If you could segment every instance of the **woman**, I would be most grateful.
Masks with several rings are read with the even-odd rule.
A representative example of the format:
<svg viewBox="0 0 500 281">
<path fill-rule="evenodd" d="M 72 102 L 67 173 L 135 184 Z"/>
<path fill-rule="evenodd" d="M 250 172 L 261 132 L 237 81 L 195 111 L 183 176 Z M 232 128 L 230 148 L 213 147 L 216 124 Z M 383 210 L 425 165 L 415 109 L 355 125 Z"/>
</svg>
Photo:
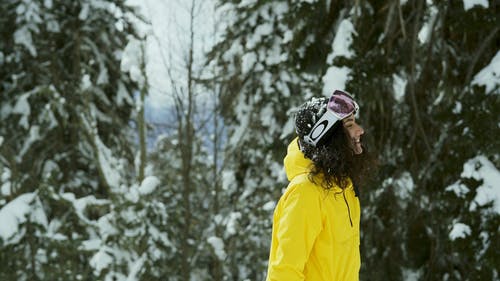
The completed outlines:
<svg viewBox="0 0 500 281">
<path fill-rule="evenodd" d="M 267 281 L 291 281 L 295 280 L 324 281 L 358 280 L 360 264 L 359 238 L 360 207 L 356 188 L 369 170 L 372 163 L 363 148 L 361 140 L 365 130 L 356 122 L 356 114 L 359 108 L 353 98 L 345 92 L 336 90 L 330 98 L 314 98 L 301 106 L 295 117 L 295 126 L 298 137 L 289 144 L 287 155 L 284 160 L 285 168 L 290 183 L 279 201 L 274 213 L 272 237 Z"/>
</svg>

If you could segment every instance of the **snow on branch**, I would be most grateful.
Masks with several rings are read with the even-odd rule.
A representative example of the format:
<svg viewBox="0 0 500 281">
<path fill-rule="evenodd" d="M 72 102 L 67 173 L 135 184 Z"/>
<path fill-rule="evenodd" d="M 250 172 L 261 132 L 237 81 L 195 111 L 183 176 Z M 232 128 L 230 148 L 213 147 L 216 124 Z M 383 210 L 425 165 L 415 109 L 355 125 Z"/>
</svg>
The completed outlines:
<svg viewBox="0 0 500 281">
<path fill-rule="evenodd" d="M 500 51 L 496 53 L 496 54 L 488 65 L 475 75 L 471 84 L 474 85 L 485 86 L 487 94 L 491 93 L 500 94 Z"/>
<path fill-rule="evenodd" d="M 86 118 L 84 114 L 81 114 L 81 119 L 84 126 L 88 134 L 93 146 L 95 150 L 94 152 L 98 161 L 98 168 L 108 187 L 112 189 L 117 189 L 119 186 L 121 177 L 119 171 L 120 164 L 118 160 L 112 155 L 112 151 L 102 142 L 98 135 L 97 128 L 95 122 L 91 122 Z"/>
<path fill-rule="evenodd" d="M 25 230 L 22 229 L 22 224 L 28 221 L 36 223 L 43 226 L 46 229 L 48 225 L 48 221 L 40 200 L 37 194 L 34 192 L 32 193 L 28 193 L 22 194 L 4 206 L 0 211 L 0 221 L 2 225 L 0 228 L 0 237 L 3 241 L 5 245 L 14 244 L 20 241 L 25 234 Z"/>
</svg>

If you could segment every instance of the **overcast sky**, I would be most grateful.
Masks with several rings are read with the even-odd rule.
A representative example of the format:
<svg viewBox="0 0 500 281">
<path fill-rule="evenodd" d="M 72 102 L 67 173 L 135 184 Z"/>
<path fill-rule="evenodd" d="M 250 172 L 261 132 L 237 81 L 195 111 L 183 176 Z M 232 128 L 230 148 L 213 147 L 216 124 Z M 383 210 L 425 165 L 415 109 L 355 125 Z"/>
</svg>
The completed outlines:
<svg viewBox="0 0 500 281">
<path fill-rule="evenodd" d="M 148 102 L 150 109 L 154 111 L 167 107 L 171 104 L 172 87 L 166 68 L 170 68 L 171 73 L 179 87 L 185 87 L 186 79 L 186 73 L 185 69 L 190 43 L 190 10 L 193 3 L 195 4 L 194 32 L 195 64 L 201 65 L 204 52 L 210 49 L 214 41 L 214 0 L 209 0 L 129 0 L 129 2 L 139 6 L 145 16 L 151 23 L 151 27 L 143 27 L 143 31 L 147 34 L 147 70 L 150 87 Z"/>
</svg>

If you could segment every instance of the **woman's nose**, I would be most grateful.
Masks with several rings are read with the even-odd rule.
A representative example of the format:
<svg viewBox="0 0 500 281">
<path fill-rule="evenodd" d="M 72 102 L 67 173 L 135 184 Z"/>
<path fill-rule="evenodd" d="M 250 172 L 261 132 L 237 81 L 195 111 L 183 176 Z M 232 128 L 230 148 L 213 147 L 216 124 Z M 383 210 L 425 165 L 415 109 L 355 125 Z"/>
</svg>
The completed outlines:
<svg viewBox="0 0 500 281">
<path fill-rule="evenodd" d="M 364 129 L 362 127 L 358 125 L 358 133 L 360 136 L 364 134 Z"/>
</svg>

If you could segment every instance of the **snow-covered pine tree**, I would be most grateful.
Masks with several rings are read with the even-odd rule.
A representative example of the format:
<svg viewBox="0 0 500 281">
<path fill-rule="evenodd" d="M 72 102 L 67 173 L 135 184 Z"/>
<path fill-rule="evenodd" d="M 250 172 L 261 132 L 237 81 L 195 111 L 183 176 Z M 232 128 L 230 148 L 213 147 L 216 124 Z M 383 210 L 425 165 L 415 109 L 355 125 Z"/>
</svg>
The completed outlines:
<svg viewBox="0 0 500 281">
<path fill-rule="evenodd" d="M 60 3 L 25 0 L 21 1 L 4 1 L 0 2 L 2 40 L 0 44 L 1 139 L 2 201 L 0 202 L 2 222 L 9 221 L 2 228 L 0 261 L 2 265 L 0 280 L 74 280 L 93 279 L 90 261 L 94 250 L 88 247 L 97 236 L 98 226 L 97 219 L 108 212 L 112 188 L 117 188 L 133 174 L 132 133 L 128 124 L 133 110 L 132 91 L 138 87 L 120 68 L 122 50 L 127 42 L 127 34 L 133 33 L 129 20 L 132 10 L 121 1 L 75 1 Z"/>
<path fill-rule="evenodd" d="M 500 197 L 498 193 L 500 174 L 500 141 L 494 131 L 498 128 L 500 107 L 500 52 L 498 46 L 500 39 L 500 31 L 498 15 L 498 3 L 494 2 L 471 5 L 471 1 L 464 1 L 463 5 L 456 3 L 440 6 L 440 11 L 444 10 L 440 32 L 443 48 L 447 46 L 448 54 L 440 65 L 452 65 L 454 69 L 447 69 L 444 76 L 448 78 L 443 87 L 447 98 L 442 100 L 443 107 L 438 109 L 435 115 L 438 122 L 446 124 L 448 131 L 444 131 L 446 140 L 442 153 L 438 156 L 447 160 L 442 165 L 430 170 L 437 183 L 446 190 L 442 200 L 437 208 L 439 217 L 433 232 L 440 234 L 433 241 L 439 241 L 440 245 L 434 249 L 445 254 L 436 256 L 435 276 L 451 279 L 464 280 L 496 280 L 500 278 L 500 273 L 497 265 L 500 261 L 499 246 L 500 212 Z M 425 273 L 432 276 L 429 272 L 434 269 L 430 266 Z"/>
<path fill-rule="evenodd" d="M 225 212 L 237 218 L 237 228 L 230 227 L 224 239 L 229 260 L 226 266 L 229 280 L 262 280 L 266 271 L 269 247 L 273 207 L 287 183 L 283 171 L 282 162 L 286 152 L 286 146 L 294 138 L 293 119 L 293 109 L 310 97 L 323 95 L 322 76 L 326 69 L 325 61 L 334 38 L 334 32 L 346 10 L 345 4 L 330 5 L 325 1 L 314 2 L 308 1 L 220 1 L 221 18 L 228 19 L 227 28 L 220 43 L 215 46 L 209 57 L 217 63 L 220 82 L 223 90 L 220 100 L 223 110 L 224 123 L 228 131 L 228 136 L 223 185 L 226 200 L 224 204 Z"/>
<path fill-rule="evenodd" d="M 348 86 L 362 94 L 364 124 L 381 158 L 381 167 L 378 182 L 365 197 L 364 229 L 362 247 L 364 259 L 363 274 L 374 280 L 399 280 L 414 277 L 420 280 L 439 279 L 474 280 L 484 278 L 489 280 L 496 274 L 493 267 L 478 272 L 480 260 L 487 264 L 499 257 L 490 251 L 495 235 L 490 229 L 498 228 L 498 214 L 487 211 L 483 215 L 478 209 L 471 213 L 465 211 L 475 201 L 473 191 L 465 201 L 457 200 L 445 192 L 446 187 L 456 182 L 463 170 L 462 165 L 482 155 L 498 168 L 498 140 L 493 140 L 490 134 L 484 134 L 484 128 L 494 128 L 499 121 L 497 114 L 490 114 L 499 110 L 498 90 L 498 78 L 490 76 L 493 86 L 482 88 L 472 85 L 475 75 L 492 62 L 498 51 L 495 43 L 499 37 L 498 20 L 495 16 L 495 8 L 481 5 L 469 9 L 466 1 L 447 2 L 439 1 L 399 1 L 381 2 L 369 1 L 360 6 L 355 28 L 357 35 L 353 42 L 353 51 L 358 55 L 347 61 L 336 61 L 352 69 L 352 78 Z M 469 250 L 460 252 L 448 238 L 454 223 L 463 222 L 463 211 L 469 214 L 468 224 L 475 234 L 467 239 L 477 239 L 484 230 L 486 238 L 483 249 L 471 242 Z M 475 185 L 469 182 L 468 188 L 475 191 Z"/>
<path fill-rule="evenodd" d="M 210 176 L 211 168 L 209 161 L 210 157 L 199 131 L 195 135 L 194 142 L 190 145 L 193 155 L 191 162 L 191 175 L 188 180 L 183 173 L 184 161 L 180 146 L 180 142 L 185 141 L 183 137 L 172 131 L 159 137 L 154 151 L 151 155 L 151 164 L 161 183 L 162 192 L 157 194 L 155 199 L 162 201 L 168 211 L 168 224 L 158 227 L 167 234 L 173 246 L 173 253 L 164 256 L 164 262 L 155 264 L 155 270 L 159 270 L 165 277 L 166 273 L 171 280 L 191 280 L 185 277 L 184 267 L 180 266 L 184 259 L 189 269 L 188 275 L 195 280 L 203 280 L 210 279 L 210 269 L 209 263 L 212 256 L 213 249 L 208 239 L 211 235 L 209 228 L 213 220 L 212 210 L 213 194 L 212 177 Z M 186 206 L 184 195 L 188 198 L 190 204 Z M 189 190 L 185 191 L 185 184 L 189 184 Z"/>
<path fill-rule="evenodd" d="M 393 1 L 295 1 L 291 2 L 239 1 L 221 1 L 221 9 L 229 20 L 227 32 L 212 54 L 218 63 L 225 92 L 220 102 L 229 110 L 223 112 L 229 131 L 228 182 L 227 189 L 234 194 L 232 202 L 247 202 L 234 209 L 242 213 L 241 231 L 228 254 L 239 265 L 229 265 L 236 279 L 261 277 L 266 258 L 265 236 L 270 227 L 270 212 L 261 212 L 263 203 L 276 199 L 283 184 L 283 179 L 273 175 L 281 166 L 285 142 L 292 134 L 288 116 L 280 115 L 312 95 L 328 95 L 332 87 L 343 87 L 359 98 L 362 107 L 360 121 L 366 130 L 365 144 L 379 156 L 381 165 L 377 178 L 362 191 L 363 219 L 362 248 L 363 256 L 362 277 L 372 280 L 431 279 L 446 279 L 473 280 L 478 276 L 498 278 L 498 273 L 492 266 L 479 274 L 479 256 L 489 264 L 499 259 L 494 251 L 496 234 L 491 230 L 498 229 L 498 213 L 488 205 L 474 208 L 466 214 L 449 212 L 450 208 L 467 200 L 466 206 L 476 206 L 478 181 L 489 182 L 484 176 L 474 176 L 472 183 L 461 165 L 471 161 L 489 167 L 493 174 L 498 173 L 498 140 L 484 132 L 484 128 L 498 128 L 498 71 L 489 71 L 493 85 L 480 88 L 485 78 L 479 74 L 484 66 L 497 69 L 498 22 L 494 4 L 476 4 L 472 8 L 470 1 Z M 471 232 L 479 235 L 484 242 L 474 243 L 459 257 L 461 239 L 450 241 L 449 235 L 455 224 L 465 220 L 470 230 L 466 239 L 478 239 Z M 445 189 L 460 179 L 472 191 L 467 198 L 455 199 Z M 281 77 L 288 77 L 287 85 L 290 95 L 284 98 Z M 472 261 L 467 271 L 455 269 Z M 474 76 L 482 82 L 472 85 Z M 273 116 L 272 122 L 266 122 L 265 116 Z"/>
</svg>

